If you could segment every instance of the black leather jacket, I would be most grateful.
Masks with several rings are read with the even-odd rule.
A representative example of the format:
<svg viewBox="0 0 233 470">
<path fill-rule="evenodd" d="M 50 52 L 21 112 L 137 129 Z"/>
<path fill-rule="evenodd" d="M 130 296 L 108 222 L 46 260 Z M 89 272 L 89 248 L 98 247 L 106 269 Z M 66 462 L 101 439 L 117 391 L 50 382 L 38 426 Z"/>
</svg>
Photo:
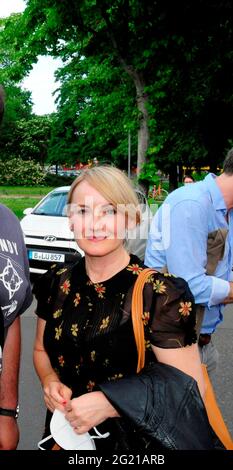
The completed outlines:
<svg viewBox="0 0 233 470">
<path fill-rule="evenodd" d="M 153 440 L 155 449 L 157 448 L 156 443 L 161 447 L 172 450 L 178 449 L 183 450 L 210 450 L 223 448 L 221 444 L 210 426 L 203 402 L 198 389 L 197 382 L 191 377 L 171 366 L 160 363 L 155 363 L 154 365 L 146 368 L 138 375 L 133 375 L 119 380 L 115 382 L 106 382 L 99 385 L 99 387 L 113 405 L 119 412 L 120 415 L 130 420 L 139 433 L 149 437 Z"/>
</svg>

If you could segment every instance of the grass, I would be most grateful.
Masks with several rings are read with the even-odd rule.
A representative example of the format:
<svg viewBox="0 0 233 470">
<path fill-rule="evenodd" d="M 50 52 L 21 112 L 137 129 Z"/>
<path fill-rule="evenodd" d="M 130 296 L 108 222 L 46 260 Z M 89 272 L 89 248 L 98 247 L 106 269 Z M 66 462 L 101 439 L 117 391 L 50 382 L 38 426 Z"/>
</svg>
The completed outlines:
<svg viewBox="0 0 233 470">
<path fill-rule="evenodd" d="M 55 187 L 46 187 L 48 186 L 43 187 L 39 187 L 33 186 L 34 187 L 26 186 L 28 187 L 20 186 L 0 186 L 0 196 L 3 195 L 13 195 L 17 196 L 19 195 L 24 196 L 28 196 L 28 197 L 36 195 L 41 196 L 45 195 Z"/>
<path fill-rule="evenodd" d="M 0 203 L 5 205 L 14 212 L 16 216 L 20 219 L 24 216 L 23 212 L 26 208 L 30 207 L 34 207 L 39 201 L 39 199 L 37 198 L 23 197 L 16 199 L 18 198 L 1 198 L 1 194 L 0 197 Z"/>
<path fill-rule="evenodd" d="M 0 186 L 0 203 L 5 205 L 14 212 L 16 216 L 20 219 L 24 216 L 23 212 L 26 208 L 30 207 L 34 207 L 39 201 L 44 196 L 55 187 L 42 187 L 32 186 L 34 187 L 26 186 L 28 187 L 20 186 Z"/>
</svg>

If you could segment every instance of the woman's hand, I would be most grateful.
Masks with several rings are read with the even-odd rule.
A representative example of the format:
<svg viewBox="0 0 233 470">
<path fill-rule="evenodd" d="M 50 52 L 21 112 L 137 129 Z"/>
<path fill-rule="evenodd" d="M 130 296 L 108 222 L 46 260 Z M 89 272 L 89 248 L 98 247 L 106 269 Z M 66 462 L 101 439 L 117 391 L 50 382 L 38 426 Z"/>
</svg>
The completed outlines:
<svg viewBox="0 0 233 470">
<path fill-rule="evenodd" d="M 44 383 L 44 397 L 45 403 L 48 409 L 53 413 L 55 409 L 59 409 L 60 411 L 64 412 L 66 403 L 71 401 L 70 400 L 72 395 L 72 390 L 68 387 L 58 380 L 51 378 L 51 380 L 48 378 Z"/>
<path fill-rule="evenodd" d="M 76 398 L 72 399 L 65 407 L 66 414 L 64 415 L 74 429 L 77 434 L 82 434 L 89 431 L 90 429 L 106 420 L 107 418 L 116 417 L 120 416 L 102 392 L 98 391 L 94 392 L 88 393 Z"/>
</svg>

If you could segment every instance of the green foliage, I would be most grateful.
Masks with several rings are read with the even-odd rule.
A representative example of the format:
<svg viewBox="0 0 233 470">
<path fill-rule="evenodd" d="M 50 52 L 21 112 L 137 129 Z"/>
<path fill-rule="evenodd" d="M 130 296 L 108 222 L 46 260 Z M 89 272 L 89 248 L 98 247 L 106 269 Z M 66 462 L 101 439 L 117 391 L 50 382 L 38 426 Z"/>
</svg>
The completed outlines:
<svg viewBox="0 0 233 470">
<path fill-rule="evenodd" d="M 52 119 L 48 116 L 36 116 L 25 119 L 18 119 L 11 123 L 15 127 L 12 129 L 11 138 L 6 141 L 3 138 L 2 145 L 1 159 L 5 159 L 11 158 L 14 156 L 20 157 L 24 160 L 33 159 L 43 165 L 47 159 L 48 147 L 50 136 Z"/>
<path fill-rule="evenodd" d="M 12 124 L 19 119 L 26 119 L 32 114 L 32 109 L 31 92 L 21 89 L 19 84 L 19 80 L 22 79 L 26 72 L 25 68 L 17 80 L 14 79 L 12 73 L 12 69 L 17 66 L 19 67 L 19 63 L 17 59 L 17 45 L 16 47 L 17 39 L 17 26 L 20 16 L 21 15 L 13 15 L 8 19 L 0 19 L 0 55 L 1 59 L 0 76 L 0 82 L 4 87 L 6 99 L 6 106 L 4 120 L 4 125 L 1 132 L 6 131 L 9 125 L 13 127 Z"/>
<path fill-rule="evenodd" d="M 44 181 L 45 176 L 43 171 L 39 164 L 31 160 L 25 161 L 19 158 L 14 158 L 7 161 L 0 160 L 0 180 L 2 185 L 16 185 L 20 186 L 31 185 L 42 185 Z"/>
<path fill-rule="evenodd" d="M 144 182 L 150 184 L 158 184 L 160 180 L 160 178 L 158 174 L 157 175 L 158 171 L 154 162 L 149 162 L 143 165 L 142 171 L 140 174 L 139 178 L 139 182 Z"/>
<path fill-rule="evenodd" d="M 207 171 L 193 171 L 192 174 L 192 176 L 196 182 L 198 181 L 202 181 L 206 176 L 207 175 Z"/>
<path fill-rule="evenodd" d="M 17 131 L 18 121 L 23 120 L 28 120 L 31 114 L 31 110 L 30 93 L 23 91 L 18 87 L 8 82 L 4 82 L 1 77 L 1 68 L 0 71 L 0 83 L 4 84 L 5 98 L 6 96 L 5 105 L 5 111 L 4 115 L 3 122 L 0 129 L 0 152 L 1 158 L 8 158 L 12 155 L 8 151 L 8 145 L 13 150 L 12 154 L 18 154 L 18 144 L 17 146 L 18 136 L 17 138 L 18 129 Z"/>
<path fill-rule="evenodd" d="M 17 36 L 16 32 L 20 34 L 18 27 L 21 15 L 12 15 L 11 17 L 0 21 L 0 51 L 1 57 L 0 78 L 0 82 L 4 87 L 6 99 L 4 119 L 1 128 L 0 153 L 2 159 L 8 160 L 13 157 L 20 157 L 25 160 L 34 159 L 43 164 L 47 157 L 47 151 L 52 118 L 47 116 L 33 116 L 32 109 L 31 92 L 22 90 L 18 82 L 30 69 L 31 65 L 27 67 L 28 53 L 19 61 L 18 53 Z"/>
<path fill-rule="evenodd" d="M 57 115 L 53 125 L 51 141 L 49 151 L 49 162 L 58 163 L 63 157 L 63 162 L 74 163 L 78 160 L 84 162 L 95 157 L 100 161 L 104 161 L 122 164 L 122 160 L 127 159 L 128 143 L 128 130 L 132 130 L 132 163 L 136 163 L 136 132 L 135 117 L 133 112 L 134 102 L 132 86 L 126 74 L 122 74 L 118 66 L 112 66 L 110 61 L 106 59 L 99 63 L 99 58 L 85 58 L 73 64 L 67 64 L 57 75 L 62 84 Z"/>
<path fill-rule="evenodd" d="M 63 176 L 54 174 L 46 173 L 43 183 L 50 186 L 57 187 L 62 186 L 66 186 L 71 185 L 75 178 L 74 176 L 72 177 Z"/>
<path fill-rule="evenodd" d="M 153 179 L 152 166 L 176 176 L 176 164 L 194 165 L 198 167 L 210 165 L 213 169 L 222 163 L 224 154 L 232 140 L 233 101 L 232 76 L 233 69 L 232 28 L 233 4 L 229 1 L 182 0 L 178 2 L 139 0 L 113 0 L 109 3 L 104 0 L 27 0 L 27 7 L 23 15 L 14 15 L 3 21 L 5 29 L 0 31 L 0 49 L 2 66 L 0 70 L 0 81 L 11 86 L 28 74 L 39 53 L 62 57 L 64 65 L 56 75 L 61 84 L 58 102 L 58 112 L 52 123 L 52 136 L 49 142 L 48 159 L 45 152 L 43 157 L 54 163 L 74 163 L 77 159 L 85 162 L 90 158 L 111 162 L 126 168 L 128 131 L 131 131 L 132 145 L 132 164 L 136 163 L 136 154 L 142 140 L 137 142 L 138 134 L 143 128 L 150 133 L 150 142 L 145 144 L 149 166 L 143 168 L 143 173 Z M 17 154 L 16 119 L 12 108 L 11 119 L 7 120 L 1 152 L 12 139 L 12 154 L 26 156 L 31 150 L 33 158 L 37 158 L 40 153 L 32 136 L 26 139 L 24 147 Z M 25 110 L 19 96 L 19 120 L 24 119 L 23 110 L 28 111 L 31 97 L 25 97 Z"/>
</svg>

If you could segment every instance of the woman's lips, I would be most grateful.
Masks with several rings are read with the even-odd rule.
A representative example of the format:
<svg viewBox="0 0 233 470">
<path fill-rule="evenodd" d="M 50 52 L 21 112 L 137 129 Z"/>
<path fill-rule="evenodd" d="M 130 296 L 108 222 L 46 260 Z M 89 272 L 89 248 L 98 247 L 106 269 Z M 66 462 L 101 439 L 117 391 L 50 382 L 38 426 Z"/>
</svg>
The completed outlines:
<svg viewBox="0 0 233 470">
<path fill-rule="evenodd" d="M 93 237 L 88 237 L 88 240 L 95 242 L 102 241 L 106 239 L 108 237 L 104 236 L 91 236 Z"/>
</svg>

